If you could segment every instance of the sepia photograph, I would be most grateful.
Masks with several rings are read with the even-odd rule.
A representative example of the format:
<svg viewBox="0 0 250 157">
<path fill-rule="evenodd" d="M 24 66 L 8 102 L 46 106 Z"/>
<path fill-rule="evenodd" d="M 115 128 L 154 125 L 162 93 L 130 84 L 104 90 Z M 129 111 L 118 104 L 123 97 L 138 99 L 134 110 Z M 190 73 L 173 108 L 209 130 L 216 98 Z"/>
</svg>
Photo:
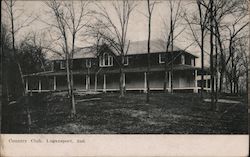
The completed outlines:
<svg viewBox="0 0 250 157">
<path fill-rule="evenodd" d="M 248 79 L 249 43 L 249 5 L 247 0 L 143 0 L 139 1 L 125 0 L 102 0 L 98 1 L 76 0 L 27 1 L 13 0 L 2 0 L 1 5 L 1 84 L 2 91 L 1 118 L 1 134 L 182 134 L 243 135 L 248 133 Z"/>
</svg>

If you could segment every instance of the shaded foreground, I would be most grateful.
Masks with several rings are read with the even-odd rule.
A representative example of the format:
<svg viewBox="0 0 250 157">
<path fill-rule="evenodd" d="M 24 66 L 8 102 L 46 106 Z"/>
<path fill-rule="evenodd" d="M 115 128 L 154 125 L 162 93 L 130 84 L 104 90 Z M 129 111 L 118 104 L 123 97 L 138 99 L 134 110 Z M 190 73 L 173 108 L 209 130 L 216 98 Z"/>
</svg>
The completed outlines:
<svg viewBox="0 0 250 157">
<path fill-rule="evenodd" d="M 104 94 L 77 96 L 78 103 L 76 104 L 77 116 L 73 119 L 69 117 L 70 106 L 66 97 L 61 95 L 53 95 L 38 94 L 32 97 L 30 101 L 31 118 L 32 122 L 31 126 L 29 127 L 25 108 L 21 100 L 18 104 L 7 105 L 3 107 L 2 132 L 5 133 L 82 133 L 99 133 L 103 134 L 124 133 L 130 134 L 134 133 L 138 134 L 145 133 L 170 134 L 247 134 L 248 130 L 248 115 L 247 110 L 248 108 L 246 100 L 242 98 L 238 98 L 239 104 L 234 104 L 219 102 L 219 112 L 209 111 L 209 103 L 199 101 L 198 94 L 176 94 L 151 93 L 151 100 L 149 104 L 145 104 L 145 94 L 141 93 L 127 93 L 125 98 L 119 99 L 117 93 L 108 93 Z M 96 98 L 89 101 L 83 101 L 83 99 Z"/>
</svg>

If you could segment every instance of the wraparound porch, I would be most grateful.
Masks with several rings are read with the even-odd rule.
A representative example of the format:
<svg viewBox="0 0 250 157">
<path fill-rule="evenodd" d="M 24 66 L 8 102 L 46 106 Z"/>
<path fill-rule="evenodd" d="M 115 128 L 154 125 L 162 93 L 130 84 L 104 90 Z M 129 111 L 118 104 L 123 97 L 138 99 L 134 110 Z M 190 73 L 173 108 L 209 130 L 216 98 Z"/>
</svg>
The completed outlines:
<svg viewBox="0 0 250 157">
<path fill-rule="evenodd" d="M 73 75 L 74 90 L 79 91 L 93 91 L 102 92 L 119 91 L 119 73 L 100 73 L 98 74 L 77 74 Z M 67 84 L 66 75 L 54 75 L 54 76 L 50 74 L 49 76 L 44 75 L 42 76 L 34 76 L 26 78 L 26 92 L 47 92 L 60 91 L 67 90 Z M 187 91 L 197 93 L 201 89 L 197 84 L 197 69 L 193 70 L 174 71 L 173 76 L 173 88 L 174 92 Z M 124 74 L 124 81 L 123 83 L 126 88 L 126 91 L 139 91 L 146 92 L 147 88 L 146 82 L 148 78 L 147 77 L 146 72 L 128 72 Z M 164 80 L 164 71 L 157 71 L 151 72 L 150 79 L 150 90 L 155 91 L 159 91 L 163 90 Z M 167 85 L 167 90 L 170 91 L 171 81 L 171 73 L 169 70 L 168 74 Z M 211 88 L 205 88 L 203 89 L 209 91 Z"/>
</svg>

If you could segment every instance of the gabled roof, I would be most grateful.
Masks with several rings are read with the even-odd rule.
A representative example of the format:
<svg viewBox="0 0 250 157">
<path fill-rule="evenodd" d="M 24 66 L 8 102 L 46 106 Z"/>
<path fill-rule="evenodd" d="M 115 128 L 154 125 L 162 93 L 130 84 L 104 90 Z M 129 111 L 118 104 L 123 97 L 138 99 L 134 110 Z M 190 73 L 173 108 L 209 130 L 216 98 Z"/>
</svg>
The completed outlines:
<svg viewBox="0 0 250 157">
<path fill-rule="evenodd" d="M 75 51 L 74 56 L 75 59 L 82 58 L 94 58 L 98 55 L 97 54 L 95 47 L 91 46 L 88 47 L 80 48 L 79 48 Z"/>
<path fill-rule="evenodd" d="M 142 40 L 144 41 L 139 41 L 131 42 L 129 46 L 129 49 L 127 54 L 129 55 L 136 54 L 146 54 L 147 52 L 147 47 L 148 49 L 147 43 L 148 45 L 147 41 L 148 42 L 147 40 Z M 162 40 L 152 40 L 150 43 L 150 53 L 154 53 L 165 52 L 166 50 L 166 43 Z M 181 49 L 174 45 L 173 47 L 173 51 L 180 51 Z M 170 51 L 170 46 L 169 49 Z"/>
<path fill-rule="evenodd" d="M 127 54 L 127 55 L 146 54 L 147 52 L 147 40 L 142 40 L 144 41 L 140 41 L 130 42 L 129 47 Z M 88 47 L 80 48 L 76 49 L 74 55 L 74 59 L 87 58 L 95 58 L 97 55 L 96 48 L 95 50 L 94 46 L 90 46 Z M 156 53 L 165 52 L 166 50 L 166 45 L 164 41 L 162 40 L 152 40 L 150 43 L 150 53 Z M 174 45 L 173 47 L 173 51 L 181 51 L 183 50 Z M 52 60 L 59 60 L 63 58 L 54 56 Z M 197 57 L 196 56 L 192 54 L 185 51 L 187 53 L 195 57 Z M 169 50 L 170 52 L 170 48 L 169 46 Z M 115 51 L 114 53 L 116 53 Z"/>
<path fill-rule="evenodd" d="M 73 54 L 74 59 L 87 58 L 95 58 L 97 53 L 95 48 L 93 46 L 89 46 L 87 47 L 79 48 L 75 49 L 74 56 Z M 49 58 L 51 59 L 49 60 L 61 60 L 65 58 L 56 54 L 55 54 Z"/>
</svg>

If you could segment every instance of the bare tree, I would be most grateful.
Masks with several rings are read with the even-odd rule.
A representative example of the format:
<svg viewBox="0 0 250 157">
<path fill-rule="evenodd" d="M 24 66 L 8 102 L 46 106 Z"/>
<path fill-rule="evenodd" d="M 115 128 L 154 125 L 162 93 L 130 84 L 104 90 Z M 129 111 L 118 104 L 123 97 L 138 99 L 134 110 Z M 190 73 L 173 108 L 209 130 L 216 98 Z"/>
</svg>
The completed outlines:
<svg viewBox="0 0 250 157">
<path fill-rule="evenodd" d="M 215 103 L 214 86 L 214 49 L 213 51 L 214 45 L 214 36 L 213 38 L 214 32 L 213 33 L 214 29 L 214 1 L 212 0 L 209 1 L 210 9 L 209 7 L 210 14 L 209 18 L 210 30 L 210 68 L 211 84 L 211 106 L 210 108 L 211 110 L 215 110 L 216 105 Z"/>
<path fill-rule="evenodd" d="M 198 45 L 200 49 L 201 53 L 201 94 L 201 98 L 203 98 L 204 86 L 204 71 L 205 73 L 204 66 L 204 61 L 205 49 L 204 47 L 205 39 L 207 32 L 208 23 L 209 17 L 209 10 L 207 1 L 201 0 L 197 0 L 196 2 L 198 9 L 198 13 L 195 12 L 195 13 L 190 19 L 187 15 L 187 13 L 184 14 L 184 18 L 188 25 L 190 29 L 191 33 L 194 38 L 194 40 Z M 198 30 L 196 30 L 196 26 L 198 26 Z"/>
<path fill-rule="evenodd" d="M 147 50 L 147 67 L 146 78 L 147 78 L 146 82 L 147 90 L 146 97 L 146 101 L 148 104 L 150 97 L 150 49 L 151 33 L 151 25 L 152 15 L 156 2 L 156 1 L 149 2 L 151 1 L 149 0 L 147 0 L 147 7 L 148 17 L 147 15 L 148 21 L 148 33 Z"/>
<path fill-rule="evenodd" d="M 24 96 L 27 94 L 25 88 L 25 84 L 23 70 L 21 66 L 19 59 L 18 61 L 17 53 L 18 51 L 16 47 L 17 46 L 16 37 L 19 32 L 24 28 L 30 26 L 31 22 L 32 23 L 38 18 L 35 18 L 31 15 L 27 16 L 24 20 L 20 20 L 21 18 L 19 17 L 23 17 L 24 13 L 24 10 L 17 8 L 18 4 L 17 5 L 17 1 L 13 0 L 4 0 L 4 7 L 3 7 L 8 19 L 11 28 L 9 29 L 10 31 L 12 42 L 13 59 L 17 65 L 19 74 L 21 79 L 22 96 Z M 29 101 L 28 97 L 25 97 L 26 102 L 25 102 L 27 114 L 27 118 L 29 126 L 29 131 L 32 120 L 31 122 L 31 117 L 29 105 L 28 101 Z"/>
<path fill-rule="evenodd" d="M 241 41 L 237 43 L 239 43 L 239 47 L 237 48 L 236 53 L 237 54 L 235 58 L 235 62 L 236 64 L 234 68 L 234 73 L 235 71 L 234 78 L 234 93 L 238 94 L 239 92 L 239 87 L 241 83 L 240 81 L 240 77 L 246 78 L 245 79 L 244 83 L 247 85 L 247 74 L 248 58 L 246 48 L 242 47 L 245 46 L 247 46 L 247 44 L 243 44 L 245 43 Z M 245 87 L 247 86 L 241 86 L 241 88 Z M 246 87 L 245 90 L 247 89 Z"/>
<path fill-rule="evenodd" d="M 174 33 L 178 26 L 179 26 L 178 23 L 180 21 L 181 17 L 181 0 L 175 1 L 170 0 L 169 2 L 170 14 L 169 19 L 169 23 L 165 23 L 167 22 L 164 20 L 165 30 L 164 35 L 165 33 L 165 39 L 164 39 L 166 47 L 165 56 L 165 62 L 164 67 L 165 71 L 164 84 L 163 88 L 166 93 L 167 91 L 167 86 L 168 74 L 167 69 L 168 65 L 167 54 L 169 51 L 169 46 L 171 49 L 171 57 L 170 61 L 171 71 L 171 80 L 173 79 L 173 64 L 174 60 L 173 55 L 173 49 L 174 41 L 184 30 L 185 29 L 180 30 L 177 34 Z M 170 92 L 173 93 L 173 82 L 171 81 L 170 88 Z M 166 30 L 169 28 L 169 30 L 169 31 Z M 169 26 L 168 28 L 168 24 Z"/>
<path fill-rule="evenodd" d="M 237 64 L 235 71 L 236 73 L 235 75 L 236 77 L 234 81 L 235 81 L 237 91 L 235 92 L 239 93 L 239 84 L 242 82 L 239 82 L 239 78 L 241 77 L 245 78 L 245 81 L 243 82 L 245 85 L 245 91 L 247 94 L 248 90 L 248 65 L 249 61 L 248 58 L 249 54 L 248 50 L 249 52 L 248 46 L 249 48 L 249 40 L 247 35 L 245 38 L 240 38 L 236 44 L 237 45 L 236 50 L 237 58 L 236 56 L 236 61 L 235 61 Z M 242 85 L 241 88 L 244 88 L 244 85 Z"/>
<path fill-rule="evenodd" d="M 234 1 L 218 0 L 213 0 L 213 8 L 211 11 L 211 5 L 212 1 L 197 0 L 197 4 L 199 12 L 199 17 L 193 16 L 192 20 L 186 16 L 184 17 L 188 24 L 192 33 L 200 48 L 203 55 L 206 53 L 210 55 L 210 60 L 214 60 L 209 64 L 215 64 L 209 69 L 213 68 L 214 78 L 215 85 L 211 85 L 211 88 L 215 87 L 216 94 L 214 96 L 217 101 L 218 96 L 218 92 L 222 92 L 223 85 L 224 85 L 223 81 L 230 61 L 232 62 L 231 57 L 232 59 L 232 50 L 230 53 L 230 40 L 233 45 L 235 39 L 237 40 L 238 36 L 243 29 L 248 25 L 245 20 L 246 15 L 241 12 L 246 12 L 247 8 L 243 4 L 244 0 L 240 1 L 232 0 Z M 211 50 L 209 54 L 205 51 L 204 46 L 205 37 L 208 31 L 213 34 L 213 38 L 209 38 L 215 42 L 209 46 L 215 48 L 215 53 L 212 58 L 211 54 Z M 200 40 L 198 40 L 198 36 L 194 26 L 199 25 L 201 29 L 200 36 Z M 228 21 L 228 18 L 236 19 L 234 20 Z M 200 22 L 194 22 L 198 20 Z M 210 82 L 213 82 L 212 78 Z M 220 75 L 217 74 L 219 71 Z M 203 82 L 201 85 L 203 86 Z M 212 28 L 211 26 L 212 21 Z M 202 60 L 203 62 L 204 58 Z"/>
<path fill-rule="evenodd" d="M 230 26 L 227 26 L 227 28 L 229 32 L 229 55 L 225 63 L 225 65 L 226 67 L 229 62 L 231 59 L 231 64 L 232 70 L 231 75 L 232 75 L 234 75 L 236 72 L 233 67 L 237 68 L 236 67 L 235 56 L 235 49 L 234 51 L 235 44 L 239 38 L 237 35 L 247 26 L 248 26 L 248 22 L 241 24 L 241 25 L 238 29 L 236 28 L 238 23 L 240 22 L 242 17 L 240 17 L 240 18 L 233 22 L 233 23 L 230 29 Z M 230 81 L 230 88 L 232 94 L 233 92 L 233 82 L 235 81 Z M 233 79 L 234 77 L 232 76 L 232 77 Z"/>
<path fill-rule="evenodd" d="M 26 91 L 24 85 L 25 87 L 24 77 L 21 65 L 16 57 L 17 51 L 16 44 L 17 46 L 16 40 L 16 36 L 20 30 L 26 27 L 30 26 L 31 23 L 37 19 L 37 18 L 32 17 L 32 15 L 27 16 L 24 20 L 19 20 L 21 19 L 19 18 L 24 16 L 24 10 L 20 9 L 17 8 L 17 1 L 13 0 L 4 0 L 4 4 L 3 11 L 5 12 L 9 22 L 10 22 L 10 31 L 12 42 L 12 46 L 13 56 L 16 63 L 18 67 L 22 85 L 23 91 L 23 95 L 25 95 Z"/>
<path fill-rule="evenodd" d="M 128 51 L 129 47 L 129 42 L 127 39 L 127 32 L 129 24 L 130 17 L 132 12 L 136 6 L 136 3 L 132 1 L 128 0 L 124 0 L 120 1 L 116 1 L 112 2 L 112 7 L 114 8 L 116 17 L 119 22 L 117 25 L 112 18 L 111 13 L 109 13 L 107 9 L 102 5 L 96 3 L 96 5 L 99 10 L 100 11 L 92 11 L 96 14 L 96 18 L 98 25 L 94 27 L 99 27 L 98 31 L 105 43 L 112 47 L 115 51 L 113 55 L 119 66 L 120 72 L 120 97 L 124 97 L 125 88 L 124 81 L 124 69 L 125 57 Z"/>
<path fill-rule="evenodd" d="M 44 59 L 45 56 L 48 51 L 47 49 L 48 45 L 46 45 L 44 41 L 45 41 L 45 33 L 33 32 L 29 32 L 21 42 L 21 44 L 23 44 L 28 47 L 30 48 L 28 49 L 33 49 L 32 54 L 37 61 L 38 65 L 42 68 L 40 69 L 45 72 L 47 70 L 46 67 Z M 18 48 L 21 49 L 21 48 L 22 47 Z"/>
<path fill-rule="evenodd" d="M 218 45 L 218 56 L 217 54 L 218 60 L 217 58 L 218 63 L 216 63 L 218 67 L 217 68 L 220 74 L 220 77 L 215 79 L 219 81 L 219 92 L 222 92 L 224 83 L 224 79 L 227 69 L 228 64 L 232 57 L 232 51 L 230 50 L 235 39 L 237 39 L 238 34 L 249 24 L 245 21 L 247 9 L 244 7 L 246 3 L 245 0 L 241 0 L 241 1 L 234 0 L 229 2 L 225 0 L 214 0 L 215 5 L 214 6 L 214 29 L 213 33 L 216 39 L 216 48 Z M 235 19 L 228 22 L 227 18 L 230 18 Z M 206 29 L 210 30 L 210 27 Z M 226 32 L 230 32 L 227 35 Z M 216 88 L 218 88 L 217 85 L 216 84 Z"/>
<path fill-rule="evenodd" d="M 21 39 L 20 45 L 18 48 L 20 52 L 18 54 L 18 58 L 23 69 L 23 73 L 26 74 L 28 74 L 42 71 L 46 71 L 45 66 L 45 54 L 43 50 L 44 50 L 42 44 L 43 36 L 34 32 L 32 32 L 25 36 L 25 37 L 22 41 Z"/>
<path fill-rule="evenodd" d="M 59 39 L 61 39 L 62 43 L 58 45 L 60 45 L 62 49 L 65 56 L 66 66 L 67 79 L 68 91 L 69 98 L 71 99 L 71 114 L 73 117 L 76 113 L 75 102 L 73 86 L 73 76 L 72 72 L 73 60 L 73 56 L 75 52 L 75 42 L 77 38 L 77 34 L 81 31 L 83 27 L 85 27 L 87 22 L 86 18 L 89 14 L 88 8 L 89 2 L 87 1 L 81 1 L 78 3 L 74 1 L 69 2 L 63 1 L 58 1 L 54 0 L 52 1 L 46 2 L 46 4 L 50 9 L 52 14 L 55 21 L 55 23 L 49 24 L 50 23 L 46 23 L 56 29 L 59 33 Z M 76 10 L 76 5 L 79 5 L 79 10 Z"/>
<path fill-rule="evenodd" d="M 2 93 L 3 98 L 7 98 L 2 100 L 7 100 L 8 103 L 10 99 L 10 94 L 9 87 L 10 89 L 8 82 L 9 78 L 8 80 L 7 70 L 9 59 L 11 57 L 7 57 L 6 51 L 4 50 L 10 49 L 11 45 L 11 37 L 9 31 L 8 32 L 6 24 L 2 23 L 1 24 L 1 44 L 0 42 L 1 48 L 1 71 L 2 85 L 3 95 Z M 5 65 L 5 68 L 3 68 L 3 65 Z"/>
</svg>

